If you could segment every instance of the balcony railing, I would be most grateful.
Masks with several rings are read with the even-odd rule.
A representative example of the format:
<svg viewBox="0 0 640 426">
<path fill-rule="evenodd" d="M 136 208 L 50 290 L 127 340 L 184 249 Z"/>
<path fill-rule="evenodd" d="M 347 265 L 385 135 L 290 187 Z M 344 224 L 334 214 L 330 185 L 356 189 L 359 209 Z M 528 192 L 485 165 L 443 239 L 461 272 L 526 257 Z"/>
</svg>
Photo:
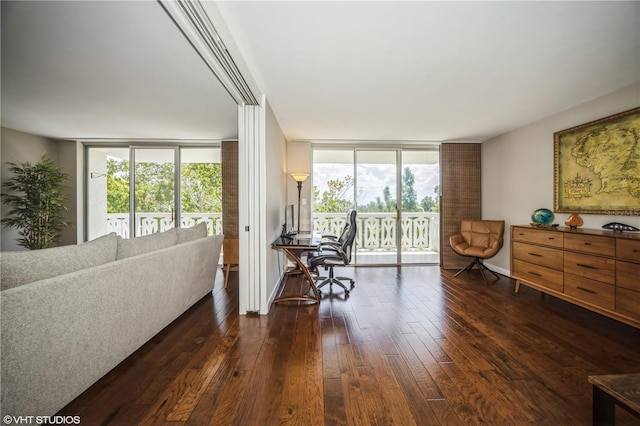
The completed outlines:
<svg viewBox="0 0 640 426">
<path fill-rule="evenodd" d="M 357 213 L 357 224 L 358 230 L 356 240 L 357 251 L 397 251 L 396 213 L 389 213 Z M 431 251 L 440 252 L 439 231 L 439 213 L 427 212 L 403 212 L 401 218 L 402 237 L 401 242 L 403 251 Z M 313 213 L 313 230 L 324 234 L 340 235 L 346 220 L 346 213 Z"/>
<path fill-rule="evenodd" d="M 356 239 L 356 247 L 359 252 L 380 252 L 397 250 L 397 244 L 396 217 L 395 213 L 358 213 L 357 220 L 358 231 Z M 404 212 L 401 217 L 402 239 L 402 250 L 406 252 L 421 251 L 439 252 L 439 213 L 426 212 Z M 136 235 L 145 235 L 169 229 L 173 227 L 170 213 L 136 213 Z M 324 234 L 339 235 L 345 225 L 346 213 L 313 213 L 313 227 L 314 231 Z M 181 218 L 181 227 L 190 227 L 201 222 L 206 222 L 209 234 L 222 234 L 222 213 L 182 213 Z M 107 226 L 108 232 L 114 232 L 125 238 L 129 238 L 129 214 L 107 214 Z"/>
<path fill-rule="evenodd" d="M 136 235 L 140 236 L 165 231 L 174 227 L 171 213 L 136 213 Z M 207 222 L 208 235 L 218 234 L 222 234 L 222 213 L 182 213 L 181 218 L 181 226 L 185 228 L 190 227 L 201 222 Z M 130 234 L 129 219 L 129 214 L 125 213 L 107 214 L 107 232 L 115 232 L 124 238 L 129 238 Z"/>
</svg>

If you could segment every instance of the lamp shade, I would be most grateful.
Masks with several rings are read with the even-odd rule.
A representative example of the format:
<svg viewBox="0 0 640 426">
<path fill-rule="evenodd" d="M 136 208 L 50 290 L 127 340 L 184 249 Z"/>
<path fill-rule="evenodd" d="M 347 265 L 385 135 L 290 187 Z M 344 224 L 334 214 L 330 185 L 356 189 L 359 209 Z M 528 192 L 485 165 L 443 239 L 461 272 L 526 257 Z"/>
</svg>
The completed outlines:
<svg viewBox="0 0 640 426">
<path fill-rule="evenodd" d="M 300 183 L 305 181 L 308 178 L 309 174 L 307 173 L 290 173 L 291 176 L 295 181 Z"/>
</svg>

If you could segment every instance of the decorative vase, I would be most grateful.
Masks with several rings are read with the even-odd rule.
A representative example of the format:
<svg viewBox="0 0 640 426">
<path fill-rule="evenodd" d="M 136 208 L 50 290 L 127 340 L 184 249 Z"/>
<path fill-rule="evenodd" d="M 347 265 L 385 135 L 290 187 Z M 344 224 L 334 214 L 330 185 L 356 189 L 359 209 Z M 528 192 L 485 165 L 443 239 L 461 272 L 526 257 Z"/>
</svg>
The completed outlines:
<svg viewBox="0 0 640 426">
<path fill-rule="evenodd" d="M 565 225 L 570 227 L 572 229 L 577 229 L 577 227 L 584 225 L 584 221 L 578 213 L 572 213 L 567 219 L 565 222 Z"/>
<path fill-rule="evenodd" d="M 552 226 L 553 221 L 555 217 L 554 213 L 550 210 L 545 208 L 539 208 L 534 211 L 531 216 L 533 226 L 540 226 L 547 227 Z"/>
</svg>

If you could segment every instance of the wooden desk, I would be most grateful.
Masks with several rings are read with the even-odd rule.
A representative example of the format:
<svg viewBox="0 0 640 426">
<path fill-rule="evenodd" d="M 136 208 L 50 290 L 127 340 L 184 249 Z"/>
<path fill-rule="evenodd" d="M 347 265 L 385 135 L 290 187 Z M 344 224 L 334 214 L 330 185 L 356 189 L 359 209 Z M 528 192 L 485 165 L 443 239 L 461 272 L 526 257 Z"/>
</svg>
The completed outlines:
<svg viewBox="0 0 640 426">
<path fill-rule="evenodd" d="M 593 398 L 592 402 L 593 416 L 593 425 L 615 425 L 615 406 L 616 404 L 630 412 L 640 419 L 640 374 L 617 374 L 615 375 L 588 376 L 588 380 L 593 386 Z"/>
<path fill-rule="evenodd" d="M 321 240 L 321 235 L 301 234 L 299 236 L 294 235 L 290 238 L 286 237 L 280 237 L 272 243 L 272 249 L 283 250 L 288 257 L 295 262 L 302 272 L 306 277 L 313 295 L 305 294 L 290 296 L 281 296 L 286 286 L 286 282 L 282 285 L 278 297 L 274 298 L 274 303 L 289 301 L 306 301 L 315 303 L 319 303 L 320 299 L 320 295 L 310 272 L 307 267 L 301 259 L 299 253 L 306 251 L 312 251 L 317 249 Z"/>
</svg>

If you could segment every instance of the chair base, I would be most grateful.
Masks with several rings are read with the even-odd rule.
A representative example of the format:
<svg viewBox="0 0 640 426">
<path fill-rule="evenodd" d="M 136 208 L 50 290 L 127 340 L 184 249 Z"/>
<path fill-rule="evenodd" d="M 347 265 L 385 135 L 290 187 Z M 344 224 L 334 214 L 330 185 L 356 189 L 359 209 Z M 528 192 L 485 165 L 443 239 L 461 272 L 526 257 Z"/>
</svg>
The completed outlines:
<svg viewBox="0 0 640 426">
<path fill-rule="evenodd" d="M 321 281 L 316 287 L 321 294 L 320 289 L 327 284 L 331 287 L 334 283 L 335 284 L 341 287 L 344 291 L 345 295 L 349 295 L 350 291 L 354 286 L 355 284 L 354 280 L 348 277 L 335 277 L 334 275 L 333 268 L 329 268 L 329 277 L 319 276 L 314 278 L 315 282 Z M 350 285 L 349 289 L 343 281 L 349 281 Z"/>
<path fill-rule="evenodd" d="M 457 272 L 454 276 L 456 277 L 463 272 L 471 270 L 474 266 L 478 266 L 478 268 L 485 284 L 488 286 L 488 282 L 484 270 L 488 271 L 494 275 L 497 281 L 500 277 L 496 273 L 484 265 L 481 259 L 477 257 L 476 256 L 472 262 L 469 265 L 462 269 Z"/>
</svg>

